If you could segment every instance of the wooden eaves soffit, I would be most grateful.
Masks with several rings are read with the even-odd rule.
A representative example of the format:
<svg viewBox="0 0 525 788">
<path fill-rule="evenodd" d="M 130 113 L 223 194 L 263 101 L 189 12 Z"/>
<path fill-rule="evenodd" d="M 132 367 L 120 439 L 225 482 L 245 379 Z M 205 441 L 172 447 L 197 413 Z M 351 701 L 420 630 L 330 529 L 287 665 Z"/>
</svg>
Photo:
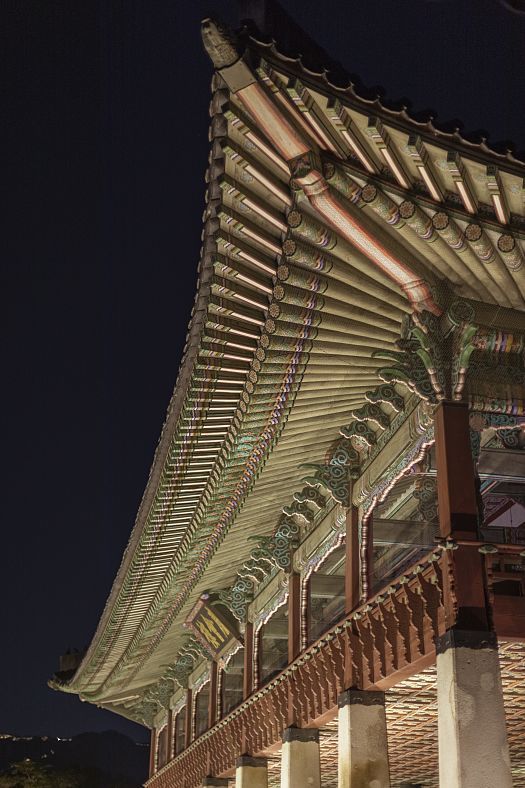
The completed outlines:
<svg viewBox="0 0 525 788">
<path fill-rule="evenodd" d="M 511 431 L 523 415 L 523 362 L 525 346 L 524 165 L 517 160 L 410 118 L 405 111 L 390 111 L 377 100 L 360 99 L 352 85 L 340 87 L 279 52 L 277 45 L 244 33 L 238 38 L 211 20 L 203 22 L 202 37 L 215 68 L 212 85 L 209 165 L 206 174 L 206 201 L 196 295 L 180 371 L 136 522 L 96 633 L 77 670 L 56 675 L 51 685 L 149 726 L 199 659 L 201 646 L 183 626 L 199 598 L 208 591 L 218 595 L 241 622 L 255 585 L 277 568 L 290 570 L 290 551 L 321 512 L 354 504 L 363 512 L 361 594 L 366 596 L 366 511 L 433 439 L 433 408 L 442 400 L 467 400 L 472 412 L 506 414 Z"/>
</svg>

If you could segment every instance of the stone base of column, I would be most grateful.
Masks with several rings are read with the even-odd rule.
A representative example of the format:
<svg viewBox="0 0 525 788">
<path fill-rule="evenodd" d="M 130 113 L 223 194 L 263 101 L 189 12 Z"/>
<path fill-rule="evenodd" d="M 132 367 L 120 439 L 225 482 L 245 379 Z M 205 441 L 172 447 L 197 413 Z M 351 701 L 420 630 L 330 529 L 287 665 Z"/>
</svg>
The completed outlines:
<svg viewBox="0 0 525 788">
<path fill-rule="evenodd" d="M 203 780 L 201 785 L 205 788 L 226 788 L 229 786 L 229 782 L 228 778 L 206 777 Z"/>
<path fill-rule="evenodd" d="M 372 785 L 376 788 L 390 788 L 387 735 L 384 692 L 364 691 L 350 689 L 342 693 L 338 700 L 338 788 L 367 788 Z"/>
<path fill-rule="evenodd" d="M 245 755 L 237 759 L 236 766 L 236 777 L 235 788 L 268 788 L 268 783 L 267 758 L 257 758 Z"/>
<path fill-rule="evenodd" d="M 512 782 L 496 633 L 471 631 L 451 630 L 436 640 L 439 750 L 439 785 L 454 788 L 512 788 Z"/>
<path fill-rule="evenodd" d="M 281 788 L 320 788 L 321 784 L 320 769 L 319 730 L 314 728 L 297 728 L 291 727 L 284 730 L 282 741 L 281 780 Z"/>
</svg>

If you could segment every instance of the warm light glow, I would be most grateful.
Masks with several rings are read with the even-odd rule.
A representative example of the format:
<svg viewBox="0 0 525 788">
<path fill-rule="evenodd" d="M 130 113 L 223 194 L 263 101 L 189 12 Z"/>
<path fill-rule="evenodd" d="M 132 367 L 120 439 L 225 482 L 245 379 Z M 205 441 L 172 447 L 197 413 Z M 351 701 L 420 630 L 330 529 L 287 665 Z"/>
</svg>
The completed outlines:
<svg viewBox="0 0 525 788">
<path fill-rule="evenodd" d="M 226 367 L 222 367 L 220 371 L 226 372 L 244 377 L 246 370 L 244 369 L 230 368 Z"/>
<path fill-rule="evenodd" d="M 263 309 L 265 307 L 261 303 L 251 298 L 232 291 L 232 296 L 259 309 Z"/>
<path fill-rule="evenodd" d="M 239 343 L 233 342 L 232 341 L 228 339 L 229 340 L 223 340 L 223 344 L 224 344 L 228 347 L 233 348 L 250 351 L 254 350 L 253 349 L 252 347 Z"/>
<path fill-rule="evenodd" d="M 500 223 L 505 224 L 507 223 L 507 219 L 505 211 L 501 197 L 499 194 L 492 194 L 492 199 L 497 216 Z"/>
<path fill-rule="evenodd" d="M 229 312 L 233 318 L 234 317 L 251 323 L 260 326 L 264 325 L 264 320 L 247 316 L 234 311 Z"/>
<path fill-rule="evenodd" d="M 257 136 L 250 131 L 247 131 L 245 135 L 247 139 L 248 139 L 254 144 L 269 158 L 289 177 L 290 173 L 289 168 L 282 158 L 268 146 Z"/>
<path fill-rule="evenodd" d="M 238 251 L 238 256 L 250 262 L 251 262 L 262 270 L 268 273 L 273 276 L 275 273 L 275 268 L 269 266 L 262 262 L 252 255 L 241 250 Z"/>
<path fill-rule="evenodd" d="M 267 248 L 272 251 L 277 255 L 281 253 L 281 247 L 261 237 L 257 233 L 246 227 L 242 226 L 241 231 L 246 235 Z"/>
<path fill-rule="evenodd" d="M 218 350 L 218 352 L 223 358 L 236 361 L 241 361 L 249 363 L 251 360 L 251 356 L 249 357 L 224 353 L 220 353 Z"/>
<path fill-rule="evenodd" d="M 259 171 L 251 165 L 248 164 L 245 168 L 247 172 L 266 187 L 270 191 L 282 202 L 289 206 L 293 205 L 290 196 L 276 186 Z"/>
<path fill-rule="evenodd" d="M 426 186 L 434 200 L 441 201 L 441 196 L 429 174 L 423 165 L 418 165 L 417 168 L 424 181 Z"/>
<path fill-rule="evenodd" d="M 246 331 L 231 327 L 219 325 L 218 327 L 222 330 L 224 330 L 230 333 L 245 337 L 250 338 L 257 340 L 259 337 L 259 335 Z"/>
<path fill-rule="evenodd" d="M 463 182 L 459 180 L 455 181 L 457 189 L 460 195 L 464 205 L 468 212 L 474 215 L 476 211 L 465 186 Z"/>
<path fill-rule="evenodd" d="M 306 111 L 308 112 L 303 113 L 305 118 L 310 124 L 314 130 L 315 133 L 322 146 L 324 145 L 326 147 L 334 153 L 339 156 L 338 151 L 320 125 L 310 112 Z"/>
<path fill-rule="evenodd" d="M 287 228 L 286 224 L 268 212 L 261 206 L 253 201 L 249 198 L 245 197 L 242 202 L 263 218 L 281 231 L 286 232 Z"/>
<path fill-rule="evenodd" d="M 210 424 L 204 423 L 201 428 L 202 434 L 206 437 L 222 437 L 226 433 L 229 428 L 230 424 L 229 423 L 217 424 Z"/>
<path fill-rule="evenodd" d="M 380 150 L 388 165 L 392 171 L 398 181 L 400 185 L 407 189 L 410 187 L 400 168 L 397 164 L 387 147 L 382 147 Z"/>
<path fill-rule="evenodd" d="M 360 147 L 354 139 L 352 135 L 344 128 L 341 132 L 343 137 L 350 146 L 365 168 L 369 173 L 374 173 L 375 169 L 363 152 Z"/>
<path fill-rule="evenodd" d="M 270 295 L 272 292 L 272 288 L 261 283 L 255 280 L 250 277 L 240 273 L 237 273 L 237 278 L 249 284 L 265 293 Z"/>
</svg>

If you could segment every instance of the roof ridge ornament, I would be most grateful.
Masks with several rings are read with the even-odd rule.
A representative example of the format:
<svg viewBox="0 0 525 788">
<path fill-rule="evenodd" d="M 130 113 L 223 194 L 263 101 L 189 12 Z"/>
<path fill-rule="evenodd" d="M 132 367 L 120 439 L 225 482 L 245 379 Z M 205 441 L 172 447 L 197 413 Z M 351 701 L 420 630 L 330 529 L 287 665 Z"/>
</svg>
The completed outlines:
<svg viewBox="0 0 525 788">
<path fill-rule="evenodd" d="M 237 38 L 233 31 L 228 28 L 219 21 L 211 18 L 205 18 L 201 23 L 201 34 L 204 47 L 216 69 L 220 69 L 229 67 L 235 64 L 241 57 L 238 47 L 239 43 Z"/>
</svg>

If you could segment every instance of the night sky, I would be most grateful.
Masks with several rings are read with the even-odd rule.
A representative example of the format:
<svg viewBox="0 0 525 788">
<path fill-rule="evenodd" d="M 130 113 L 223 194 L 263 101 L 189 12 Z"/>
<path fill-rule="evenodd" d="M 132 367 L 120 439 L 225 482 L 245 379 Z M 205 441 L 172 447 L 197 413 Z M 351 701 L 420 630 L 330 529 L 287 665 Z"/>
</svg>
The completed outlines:
<svg viewBox="0 0 525 788">
<path fill-rule="evenodd" d="M 0 733 L 70 735 L 113 728 L 145 741 L 144 730 L 118 717 L 46 688 L 65 648 L 88 645 L 98 621 L 134 521 L 177 372 L 194 293 L 204 201 L 211 66 L 200 44 L 199 21 L 210 14 L 231 22 L 237 18 L 233 0 L 5 0 L 2 45 L 9 85 L 1 92 L 6 140 L 3 146 L 2 319 L 3 324 L 2 485 L 0 704 Z M 525 125 L 523 121 L 525 19 L 493 0 L 322 0 L 283 0 L 282 4 L 321 45 L 368 86 L 381 85 L 387 98 L 410 97 L 414 111 L 431 108 L 439 123 L 460 117 L 466 131 L 490 130 L 490 141 L 513 140 L 517 151 L 525 150 Z"/>
</svg>

